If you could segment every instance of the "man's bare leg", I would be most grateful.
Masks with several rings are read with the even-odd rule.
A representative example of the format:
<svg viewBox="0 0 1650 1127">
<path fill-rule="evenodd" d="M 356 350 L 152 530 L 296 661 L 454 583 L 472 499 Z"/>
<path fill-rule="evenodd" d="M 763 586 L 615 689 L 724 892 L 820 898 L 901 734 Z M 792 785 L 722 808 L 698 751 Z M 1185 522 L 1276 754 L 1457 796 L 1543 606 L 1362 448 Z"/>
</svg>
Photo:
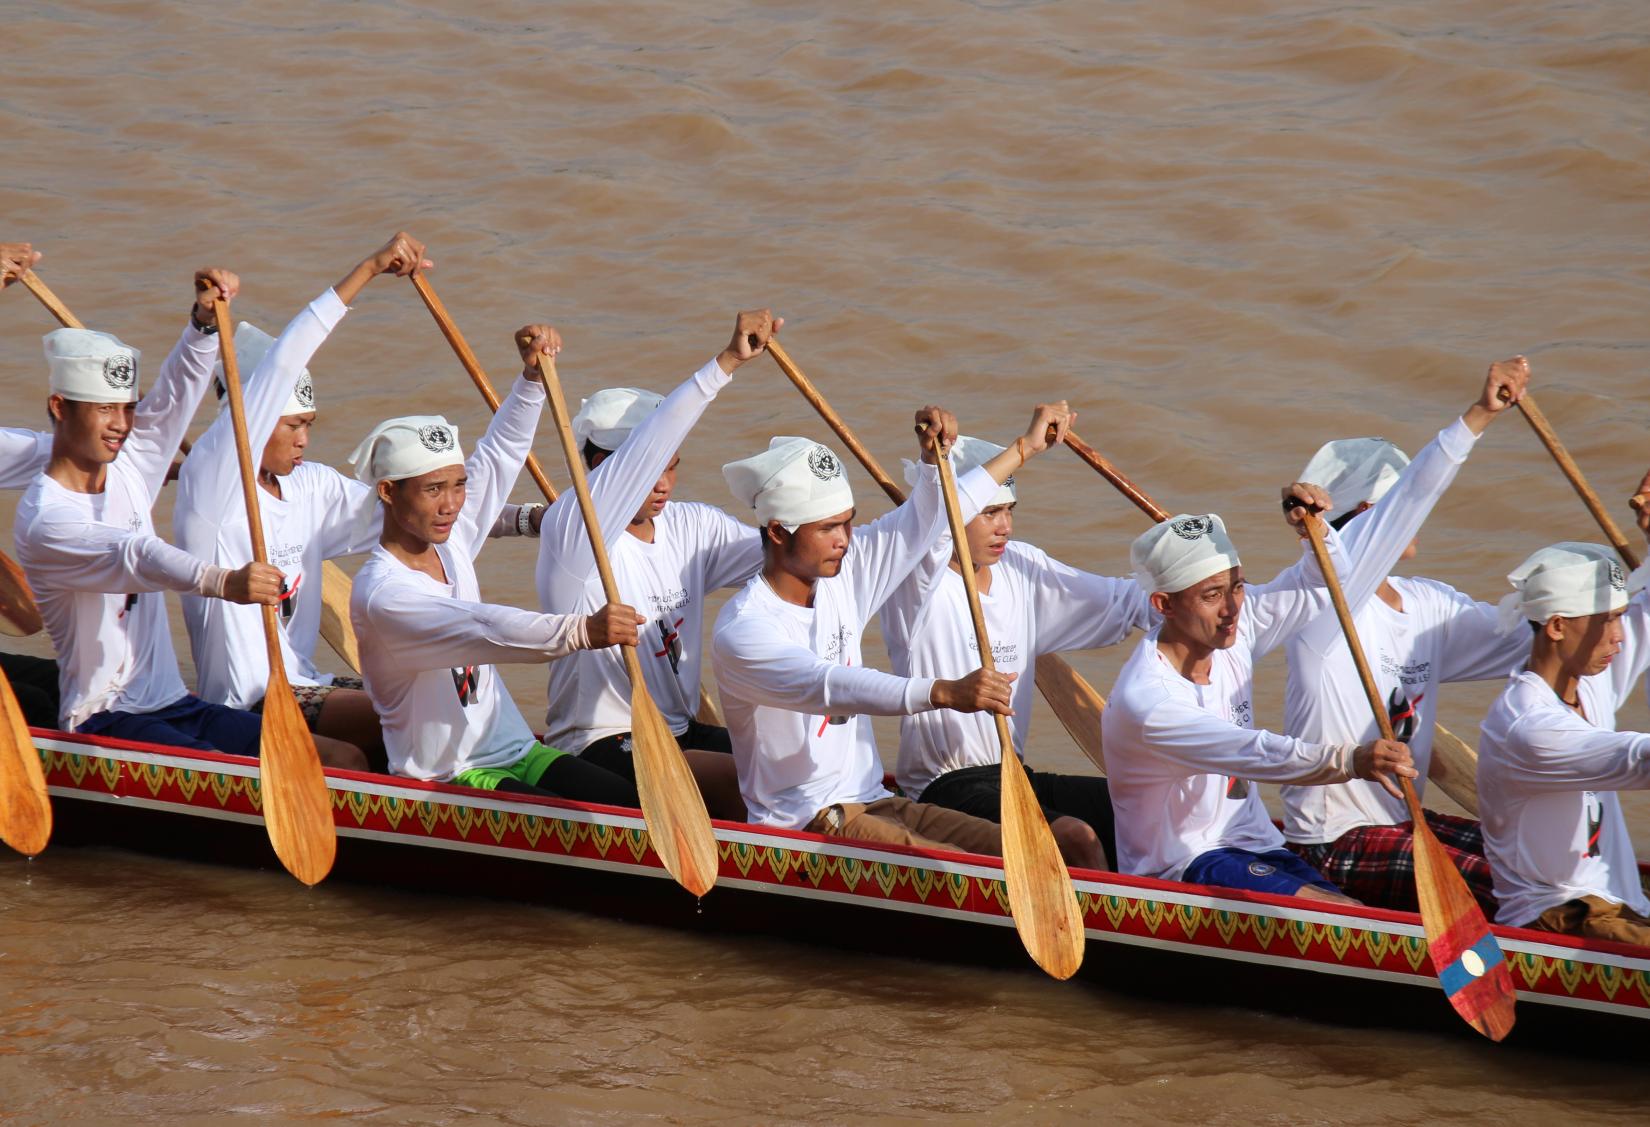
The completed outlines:
<svg viewBox="0 0 1650 1127">
<path fill-rule="evenodd" d="M 357 745 L 317 734 L 313 738 L 320 761 L 324 767 L 333 767 L 359 771 L 368 771 L 367 758 Z"/>
<path fill-rule="evenodd" d="M 315 732 L 316 736 L 349 743 L 361 751 L 368 766 L 359 769 L 387 773 L 387 759 L 380 722 L 367 693 L 361 690 L 341 688 L 330 692 L 323 701 Z"/>
<path fill-rule="evenodd" d="M 748 812 L 739 789 L 734 757 L 728 753 L 689 749 L 684 754 L 702 793 L 708 812 L 714 818 L 741 822 L 748 821 Z"/>
</svg>

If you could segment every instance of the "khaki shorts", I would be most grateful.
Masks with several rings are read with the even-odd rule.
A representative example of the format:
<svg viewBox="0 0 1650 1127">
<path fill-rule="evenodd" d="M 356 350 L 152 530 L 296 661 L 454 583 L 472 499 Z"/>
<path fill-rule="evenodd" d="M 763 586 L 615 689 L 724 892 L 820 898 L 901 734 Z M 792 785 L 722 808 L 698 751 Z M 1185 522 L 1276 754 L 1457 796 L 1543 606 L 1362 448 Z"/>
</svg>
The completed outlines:
<svg viewBox="0 0 1650 1127">
<path fill-rule="evenodd" d="M 337 689 L 364 690 L 364 683 L 360 677 L 338 675 L 334 677 L 331 685 L 293 685 L 292 689 L 307 727 L 312 732 L 316 731 L 325 701 Z M 263 703 L 261 699 L 250 711 L 262 713 Z"/>
</svg>

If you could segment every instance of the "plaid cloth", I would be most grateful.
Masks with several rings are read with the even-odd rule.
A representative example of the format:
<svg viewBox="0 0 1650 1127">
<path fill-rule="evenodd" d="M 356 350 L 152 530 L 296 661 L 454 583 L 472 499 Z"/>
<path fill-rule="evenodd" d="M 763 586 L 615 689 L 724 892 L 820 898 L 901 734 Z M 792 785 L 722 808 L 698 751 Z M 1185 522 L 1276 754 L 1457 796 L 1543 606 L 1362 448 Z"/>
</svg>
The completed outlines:
<svg viewBox="0 0 1650 1127">
<path fill-rule="evenodd" d="M 325 701 L 336 689 L 364 690 L 364 682 L 359 676 L 335 675 L 330 685 L 293 685 L 292 689 L 307 728 L 312 732 L 316 730 Z M 250 710 L 260 714 L 263 710 L 263 701 L 261 700 Z"/>
<path fill-rule="evenodd" d="M 1365 825 L 1348 831 L 1331 844 L 1288 844 L 1288 848 L 1317 869 L 1349 895 L 1371 906 L 1397 910 L 1418 911 L 1413 858 L 1413 822 L 1394 825 Z M 1462 874 L 1487 918 L 1493 919 L 1497 908 L 1493 892 L 1491 870 L 1485 857 L 1481 825 L 1476 821 L 1426 810 L 1425 818 L 1446 852 Z"/>
</svg>

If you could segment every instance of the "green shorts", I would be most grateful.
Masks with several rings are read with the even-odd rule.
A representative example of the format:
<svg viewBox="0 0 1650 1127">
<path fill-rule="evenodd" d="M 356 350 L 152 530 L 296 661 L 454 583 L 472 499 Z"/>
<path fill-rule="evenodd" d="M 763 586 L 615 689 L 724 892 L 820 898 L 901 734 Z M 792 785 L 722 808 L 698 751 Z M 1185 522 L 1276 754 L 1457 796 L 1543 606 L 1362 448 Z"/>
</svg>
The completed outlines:
<svg viewBox="0 0 1650 1127">
<path fill-rule="evenodd" d="M 511 779 L 529 786 L 537 786 L 539 781 L 554 762 L 568 753 L 534 742 L 524 756 L 506 767 L 486 768 L 473 768 L 459 773 L 451 780 L 454 784 L 489 790 L 497 789 L 502 782 Z"/>
</svg>

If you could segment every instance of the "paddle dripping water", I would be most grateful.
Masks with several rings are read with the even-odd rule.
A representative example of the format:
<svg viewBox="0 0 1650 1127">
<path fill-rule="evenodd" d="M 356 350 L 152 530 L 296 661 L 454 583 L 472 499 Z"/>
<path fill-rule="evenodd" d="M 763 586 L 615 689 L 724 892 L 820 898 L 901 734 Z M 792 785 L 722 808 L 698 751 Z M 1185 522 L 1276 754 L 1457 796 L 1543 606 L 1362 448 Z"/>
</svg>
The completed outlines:
<svg viewBox="0 0 1650 1127">
<path fill-rule="evenodd" d="M 330 250 L 401 223 L 430 241 L 442 295 L 496 381 L 520 364 L 508 333 L 547 314 L 565 333 L 560 369 L 570 398 L 612 385 L 668 390 L 712 355 L 737 308 L 771 304 L 838 411 L 897 475 L 913 409 L 931 400 L 957 411 L 965 432 L 1003 441 L 1034 399 L 1069 398 L 1083 435 L 1165 502 L 1226 517 L 1252 575 L 1265 580 L 1298 556 L 1275 499 L 1323 440 L 1380 433 L 1415 454 L 1503 355 L 1530 356 L 1536 397 L 1617 520 L 1644 467 L 1650 14 L 1640 0 L 1309 6 L 1266 0 L 1224 3 L 796 5 L 647 0 L 600 5 L 282 3 L 57 5 L 21 0 L 5 6 L 3 240 L 31 239 L 47 256 L 37 269 L 90 323 L 142 348 L 146 387 L 185 321 L 177 286 L 208 262 L 243 275 L 238 315 L 275 331 L 333 278 Z M 384 893 L 331 879 L 307 891 L 275 869 L 254 873 L 66 848 L 61 815 L 52 845 L 34 861 L 0 854 L 0 1108 L 20 1122 L 220 1122 L 228 1112 L 380 1122 L 1023 1120 L 1072 1123 L 1641 1121 L 1650 1086 L 1643 1072 L 1520 1051 L 1519 1046 L 1279 1019 L 1219 1004 L 1160 1005 L 1076 981 L 847 953 L 854 920 L 806 945 L 668 932 L 557 909 Z M 1544 542 L 1602 536 L 1521 422 L 1491 428 L 1428 524 L 1412 571 L 1494 600 L 1508 571 Z M 412 292 L 352 311 L 311 363 L 320 411 L 308 457 L 337 466 L 372 425 L 395 414 L 440 412 L 477 437 L 488 417 Z M 1015 533 L 1073 564 L 1121 575 L 1143 518 L 1074 458 L 1046 455 L 1020 476 Z M 777 373 L 745 366 L 683 449 L 676 496 L 729 505 L 719 466 L 789 432 L 834 441 Z M 0 292 L 0 424 L 44 427 L 43 312 L 18 285 Z M 484 597 L 534 608 L 532 541 L 501 540 L 479 558 Z M 1040 704 L 1026 755 L 1037 769 L 1092 771 Z M 1446 687 L 1439 718 L 1471 743 L 1496 685 Z M 543 717 L 543 667 L 499 667 L 530 723 Z M 1132 647 L 1066 658 L 1101 693 Z M 1280 722 L 1281 662 L 1258 669 L 1256 723 Z M 1650 852 L 1650 803 L 1623 795 L 1641 851 Z M 862 520 L 886 510 L 874 487 L 854 470 Z M 1641 695 L 1620 713 L 1623 728 L 1650 729 Z M 1086 970 L 1106 968 L 1111 945 L 1093 942 Z M 17 495 L 0 493 L 0 529 L 8 528 Z M 43 635 L 4 646 L 48 653 Z M 891 761 L 898 725 L 877 725 Z M 875 635 L 866 661 L 889 667 Z M 154 523 L 170 528 L 170 489 Z"/>
</svg>

